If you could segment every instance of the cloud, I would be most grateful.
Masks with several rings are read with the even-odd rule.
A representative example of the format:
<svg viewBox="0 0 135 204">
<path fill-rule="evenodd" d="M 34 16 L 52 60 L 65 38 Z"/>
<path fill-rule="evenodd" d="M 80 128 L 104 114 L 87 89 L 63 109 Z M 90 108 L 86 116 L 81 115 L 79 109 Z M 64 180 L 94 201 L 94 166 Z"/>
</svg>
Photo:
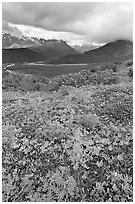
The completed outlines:
<svg viewBox="0 0 135 204">
<path fill-rule="evenodd" d="M 16 25 L 12 26 L 10 24 L 3 20 L 2 23 L 2 27 L 3 31 L 9 32 L 12 36 L 13 35 L 20 37 L 23 36 L 23 33 Z"/>
<path fill-rule="evenodd" d="M 54 39 L 63 40 L 70 44 L 71 45 L 78 44 L 82 45 L 82 44 L 86 43 L 85 35 L 80 35 L 70 32 L 51 31 L 46 30 L 38 27 L 22 25 L 11 24 L 9 23 L 8 25 L 9 29 L 4 31 L 9 31 L 10 33 L 11 29 L 13 34 L 14 32 L 16 36 L 16 30 L 20 31 L 22 37 L 22 34 L 28 37 L 34 37 L 48 39 Z"/>
<path fill-rule="evenodd" d="M 16 2 L 8 3 L 7 2 L 2 4 L 3 21 L 7 23 L 16 24 L 20 24 L 30 26 L 38 27 L 49 31 L 63 32 L 68 35 L 72 33 L 77 36 L 78 41 L 80 36 L 81 41 L 83 37 L 88 42 L 93 42 L 104 43 L 109 41 L 113 41 L 119 39 L 126 39 L 133 40 L 133 7 L 132 3 L 123 2 L 123 3 L 117 2 L 113 3 L 111 2 L 106 3 L 104 2 L 100 3 L 84 2 L 86 3 L 80 2 L 76 3 L 70 2 L 44 2 L 36 3 L 38 2 L 28 3 L 29 2 L 21 3 Z"/>
</svg>

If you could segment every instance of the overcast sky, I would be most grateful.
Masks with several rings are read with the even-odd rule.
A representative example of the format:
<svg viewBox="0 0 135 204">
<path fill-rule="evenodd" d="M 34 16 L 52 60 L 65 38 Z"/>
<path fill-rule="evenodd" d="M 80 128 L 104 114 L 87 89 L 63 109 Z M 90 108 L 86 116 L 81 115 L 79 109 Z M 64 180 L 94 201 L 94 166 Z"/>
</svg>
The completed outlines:
<svg viewBox="0 0 135 204">
<path fill-rule="evenodd" d="M 2 15 L 3 31 L 9 31 L 13 34 L 14 33 L 20 36 L 24 34 L 28 36 L 42 37 L 46 39 L 56 38 L 57 39 L 62 39 L 72 45 L 75 44 L 93 43 L 91 42 L 100 43 L 105 43 L 116 40 L 120 39 L 124 39 L 133 40 L 133 7 L 132 3 L 128 3 L 124 2 L 122 3 L 114 2 L 106 3 L 90 2 L 84 3 L 80 2 L 76 3 L 70 2 L 66 3 L 66 2 L 57 3 L 49 2 L 51 3 L 45 2 L 34 2 L 27 3 L 29 2 L 22 3 L 14 2 L 6 2 L 2 4 Z"/>
</svg>

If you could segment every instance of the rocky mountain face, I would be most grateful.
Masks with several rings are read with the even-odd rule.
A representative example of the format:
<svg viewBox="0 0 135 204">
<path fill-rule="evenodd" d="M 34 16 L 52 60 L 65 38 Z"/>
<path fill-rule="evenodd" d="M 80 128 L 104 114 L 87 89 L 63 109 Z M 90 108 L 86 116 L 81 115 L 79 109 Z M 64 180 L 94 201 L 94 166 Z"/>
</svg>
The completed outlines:
<svg viewBox="0 0 135 204">
<path fill-rule="evenodd" d="M 21 37 L 23 38 L 19 38 L 15 36 L 10 35 L 10 33 L 7 33 L 3 32 L 2 35 L 2 46 L 3 50 L 5 48 L 20 48 L 32 46 L 38 45 L 38 43 L 35 39 L 26 37 L 24 36 Z"/>
<path fill-rule="evenodd" d="M 46 59 L 57 58 L 63 56 L 65 56 L 71 54 L 78 54 L 78 52 L 67 44 L 65 41 L 59 40 L 44 40 L 44 43 L 38 46 L 32 46 L 28 48 L 36 52 L 40 53 L 46 57 L 48 58 Z"/>
<path fill-rule="evenodd" d="M 65 55 L 74 54 L 78 54 L 78 52 L 67 44 L 65 41 L 52 39 L 52 40 L 39 39 L 34 37 L 28 37 L 22 36 L 21 38 L 15 37 L 17 36 L 12 36 L 8 33 L 4 33 L 3 31 L 2 36 L 2 48 L 4 49 L 23 48 L 27 48 L 35 52 L 42 54 L 46 58 L 48 59 L 60 57 Z"/>
<path fill-rule="evenodd" d="M 68 63 L 68 64 L 73 63 L 98 63 L 118 61 L 122 61 L 130 59 L 134 58 L 133 57 L 133 42 L 125 40 L 119 40 L 117 41 L 108 43 L 105 45 L 99 48 L 93 50 L 87 51 L 82 54 L 72 55 L 65 56 L 58 59 L 54 59 L 49 61 L 49 63 L 57 64 Z"/>
<path fill-rule="evenodd" d="M 14 60 L 18 62 L 17 55 L 17 49 L 20 57 L 21 56 L 22 61 L 27 58 L 24 52 L 25 49 L 29 55 L 30 62 L 31 61 L 35 62 L 35 59 L 49 63 L 54 64 L 60 64 L 65 63 L 63 64 L 80 63 L 88 63 L 111 62 L 116 60 L 121 61 L 127 60 L 133 58 L 133 42 L 125 40 L 118 40 L 114 42 L 107 43 L 106 45 L 97 48 L 93 47 L 90 48 L 89 45 L 84 45 L 85 49 L 89 47 L 90 50 L 83 53 L 82 54 L 78 52 L 73 48 L 66 43 L 65 41 L 61 40 L 52 39 L 52 40 L 39 39 L 34 37 L 29 37 L 23 36 L 20 38 L 13 36 L 8 33 L 3 32 L 2 35 L 2 48 L 4 49 L 2 57 L 3 61 L 4 62 L 9 61 L 7 62 L 13 61 L 12 56 Z M 9 55 L 11 56 L 6 56 Z M 25 57 L 22 56 L 24 55 Z"/>
</svg>

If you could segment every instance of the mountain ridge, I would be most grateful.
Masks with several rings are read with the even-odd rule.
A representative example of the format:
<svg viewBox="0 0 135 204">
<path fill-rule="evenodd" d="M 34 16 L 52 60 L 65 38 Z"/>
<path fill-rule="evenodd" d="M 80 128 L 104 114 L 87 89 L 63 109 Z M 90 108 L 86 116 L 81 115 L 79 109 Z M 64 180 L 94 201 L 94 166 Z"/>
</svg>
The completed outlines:
<svg viewBox="0 0 135 204">
<path fill-rule="evenodd" d="M 96 45 L 92 44 L 85 44 L 81 45 L 77 45 L 71 46 L 80 53 L 83 54 L 84 52 L 96 49 L 102 46 L 102 44 L 94 44 Z"/>
<path fill-rule="evenodd" d="M 45 56 L 44 56 L 39 53 L 33 52 L 35 51 L 30 50 L 27 48 L 12 48 L 8 49 L 2 49 L 2 63 L 18 63 L 31 62 L 46 61 L 46 60 Z"/>
<path fill-rule="evenodd" d="M 10 35 L 10 33 L 4 33 L 3 31 L 2 36 L 2 47 L 3 49 L 20 48 L 28 48 L 31 50 L 41 54 L 47 58 L 49 59 L 52 58 L 62 57 L 62 56 L 70 54 L 78 54 L 78 53 L 75 49 L 68 45 L 65 41 L 61 40 L 52 39 L 46 40 L 42 38 L 29 37 L 23 36 L 21 38 L 14 36 Z"/>
<path fill-rule="evenodd" d="M 12 63 L 14 61 L 13 60 L 18 62 L 17 55 L 15 57 L 16 50 L 13 49 L 18 49 L 19 53 L 18 54 L 21 61 L 29 59 L 34 61 L 35 63 L 35 58 L 39 61 L 45 61 L 50 64 L 69 64 L 86 63 L 107 62 L 111 62 L 117 60 L 123 61 L 124 60 L 132 59 L 133 57 L 133 42 L 132 42 L 128 40 L 119 40 L 112 42 L 110 42 L 100 47 L 80 53 L 66 43 L 65 41 L 61 40 L 52 39 L 50 40 L 46 40 L 42 38 L 29 37 L 23 36 L 20 38 L 15 36 L 11 36 L 10 33 L 4 33 L 3 31 L 2 36 L 2 46 L 4 49 L 3 55 L 2 56 L 3 62 L 11 60 Z M 28 59 L 26 56 L 23 49 L 21 48 L 25 48 L 29 56 Z M 9 54 L 11 56 L 3 56 Z M 20 56 L 24 54 L 24 56 L 20 57 Z M 43 60 L 38 60 L 38 59 L 42 59 Z M 32 60 L 32 56 L 33 54 L 33 58 Z M 12 54 L 10 53 L 13 52 Z"/>
<path fill-rule="evenodd" d="M 68 63 L 66 64 L 75 63 L 87 63 L 106 62 L 111 62 L 117 60 L 123 61 L 124 60 L 132 59 L 133 57 L 133 42 L 126 40 L 118 40 L 116 41 L 107 43 L 107 44 L 101 47 L 97 48 L 93 50 L 87 51 L 82 54 L 72 55 L 65 56 L 58 59 L 50 60 L 49 63 L 52 64 L 57 64 Z"/>
</svg>

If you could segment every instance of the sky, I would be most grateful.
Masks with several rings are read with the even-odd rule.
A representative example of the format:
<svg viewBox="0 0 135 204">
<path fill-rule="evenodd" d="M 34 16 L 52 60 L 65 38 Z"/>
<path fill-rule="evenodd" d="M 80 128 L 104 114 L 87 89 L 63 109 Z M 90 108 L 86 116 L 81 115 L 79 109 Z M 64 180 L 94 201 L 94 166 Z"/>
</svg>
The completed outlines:
<svg viewBox="0 0 135 204">
<path fill-rule="evenodd" d="M 64 40 L 71 45 L 95 44 L 102 44 L 120 39 L 133 40 L 133 3 L 121 2 L 3 2 L 2 5 L 2 27 L 3 31 L 9 32 L 20 37 L 23 35 L 43 38 L 48 39 L 60 39 Z"/>
</svg>

